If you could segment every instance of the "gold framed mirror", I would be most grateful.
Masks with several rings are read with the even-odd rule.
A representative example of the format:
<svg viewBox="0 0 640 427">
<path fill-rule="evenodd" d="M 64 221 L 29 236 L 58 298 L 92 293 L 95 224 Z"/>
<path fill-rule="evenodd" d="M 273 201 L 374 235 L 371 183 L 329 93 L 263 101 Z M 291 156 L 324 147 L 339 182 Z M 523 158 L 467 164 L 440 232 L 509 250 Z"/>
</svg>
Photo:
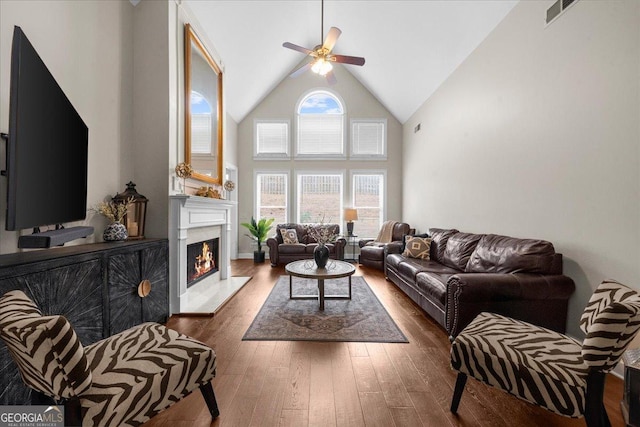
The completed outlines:
<svg viewBox="0 0 640 427">
<path fill-rule="evenodd" d="M 213 59 L 197 36 L 190 24 L 185 24 L 185 90 L 184 94 L 185 106 L 185 162 L 190 164 L 194 171 L 192 178 L 214 184 L 222 184 L 223 172 L 222 91 L 222 71 Z"/>
</svg>

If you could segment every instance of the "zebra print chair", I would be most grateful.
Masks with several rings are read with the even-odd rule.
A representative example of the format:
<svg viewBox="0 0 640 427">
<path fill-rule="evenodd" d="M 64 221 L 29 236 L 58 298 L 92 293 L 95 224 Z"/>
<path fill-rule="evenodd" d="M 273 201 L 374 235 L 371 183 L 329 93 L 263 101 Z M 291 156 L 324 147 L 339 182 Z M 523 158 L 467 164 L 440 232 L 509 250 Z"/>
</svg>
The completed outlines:
<svg viewBox="0 0 640 427">
<path fill-rule="evenodd" d="M 605 375 L 614 368 L 640 328 L 640 295 L 635 291 L 615 281 L 603 281 L 595 291 L 581 317 L 580 326 L 586 336 L 582 344 L 572 338 L 547 329 L 496 314 L 481 313 L 454 339 L 451 349 L 451 366 L 458 374 L 450 411 L 456 413 L 468 376 L 505 391 L 521 399 L 543 407 L 560 415 L 577 418 L 584 416 L 588 426 L 611 426 L 603 404 Z"/>
<path fill-rule="evenodd" d="M 198 388 L 200 388 L 212 417 L 216 418 L 219 414 L 211 380 L 215 374 L 216 355 L 208 346 L 156 323 L 144 323 L 84 348 L 68 321 L 62 316 L 43 316 L 37 306 L 21 290 L 7 292 L 0 300 L 0 335 L 17 365 L 24 383 L 36 391 L 32 395 L 32 404 L 52 404 L 51 400 L 65 406 L 65 425 L 110 426 L 138 426 Z"/>
</svg>

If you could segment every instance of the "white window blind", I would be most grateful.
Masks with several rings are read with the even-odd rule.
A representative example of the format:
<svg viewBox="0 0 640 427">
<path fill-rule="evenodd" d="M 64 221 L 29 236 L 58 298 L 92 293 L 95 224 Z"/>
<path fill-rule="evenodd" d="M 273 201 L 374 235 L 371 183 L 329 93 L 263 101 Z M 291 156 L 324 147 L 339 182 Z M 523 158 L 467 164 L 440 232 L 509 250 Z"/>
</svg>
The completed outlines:
<svg viewBox="0 0 640 427">
<path fill-rule="evenodd" d="M 289 126 L 288 122 L 256 122 L 256 155 L 262 155 L 277 154 L 284 155 L 288 154 L 288 139 Z"/>
<path fill-rule="evenodd" d="M 351 144 L 352 155 L 355 156 L 381 157 L 386 156 L 386 120 L 351 120 L 352 133 Z"/>
<path fill-rule="evenodd" d="M 298 154 L 343 154 L 343 115 L 339 114 L 300 114 L 298 124 Z"/>
<path fill-rule="evenodd" d="M 211 118 L 211 113 L 200 113 L 198 114 L 192 114 L 191 119 L 191 152 L 198 154 L 212 154 Z"/>
</svg>

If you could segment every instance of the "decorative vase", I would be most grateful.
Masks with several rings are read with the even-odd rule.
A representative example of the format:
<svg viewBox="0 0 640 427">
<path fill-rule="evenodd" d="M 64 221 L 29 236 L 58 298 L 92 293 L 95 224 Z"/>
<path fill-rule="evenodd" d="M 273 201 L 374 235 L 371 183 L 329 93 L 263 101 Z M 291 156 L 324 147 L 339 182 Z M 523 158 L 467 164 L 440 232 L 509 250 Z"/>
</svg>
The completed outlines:
<svg viewBox="0 0 640 427">
<path fill-rule="evenodd" d="M 329 258 L 329 250 L 325 245 L 319 244 L 314 250 L 314 260 L 318 268 L 325 268 Z"/>
<path fill-rule="evenodd" d="M 105 229 L 103 235 L 103 241 L 119 241 L 126 240 L 128 237 L 127 229 L 124 225 L 119 222 L 115 222 L 108 225 Z"/>
</svg>

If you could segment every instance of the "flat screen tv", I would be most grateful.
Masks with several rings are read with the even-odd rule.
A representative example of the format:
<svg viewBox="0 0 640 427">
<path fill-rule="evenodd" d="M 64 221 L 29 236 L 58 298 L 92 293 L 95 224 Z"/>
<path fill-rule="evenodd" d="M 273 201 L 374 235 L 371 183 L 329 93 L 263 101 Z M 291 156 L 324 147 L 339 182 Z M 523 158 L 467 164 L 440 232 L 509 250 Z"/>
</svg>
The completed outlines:
<svg viewBox="0 0 640 427">
<path fill-rule="evenodd" d="M 42 226 L 54 225 L 58 228 L 63 228 L 63 223 L 81 220 L 86 217 L 87 199 L 88 128 L 21 29 L 15 26 L 13 36 L 11 61 L 9 129 L 7 148 L 7 197 L 6 230 L 34 229 L 34 233 Z"/>
</svg>

